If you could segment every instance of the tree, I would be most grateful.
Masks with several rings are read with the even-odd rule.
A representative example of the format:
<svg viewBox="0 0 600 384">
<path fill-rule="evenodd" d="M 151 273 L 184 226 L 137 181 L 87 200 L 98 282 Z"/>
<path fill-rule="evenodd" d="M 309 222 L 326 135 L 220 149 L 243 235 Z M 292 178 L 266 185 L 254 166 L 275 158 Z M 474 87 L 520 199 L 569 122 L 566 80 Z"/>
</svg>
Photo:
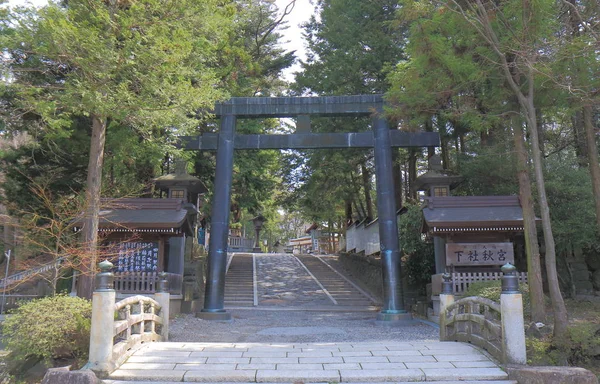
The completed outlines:
<svg viewBox="0 0 600 384">
<path fill-rule="evenodd" d="M 479 35 L 494 54 L 490 60 L 501 72 L 518 103 L 527 126 L 531 143 L 531 150 L 546 250 L 546 267 L 552 304 L 554 312 L 554 336 L 559 343 L 567 339 L 567 313 L 558 283 L 558 277 L 556 269 L 556 260 L 555 245 L 545 185 L 538 126 L 538 118 L 535 100 L 535 65 L 540 58 L 540 45 L 548 32 L 548 21 L 552 16 L 552 4 L 541 2 L 531 2 L 527 0 L 511 1 L 499 5 L 481 0 L 465 3 L 451 0 L 443 3 L 448 9 L 461 15 L 471 28 Z M 501 35 L 501 31 L 511 33 Z"/>
<path fill-rule="evenodd" d="M 308 47 L 308 59 L 302 63 L 303 72 L 297 74 L 295 88 L 297 93 L 304 94 L 333 95 L 384 93 L 387 87 L 385 72 L 403 56 L 404 35 L 391 25 L 398 5 L 396 1 L 376 1 L 320 0 L 314 4 L 319 17 L 314 16 L 303 26 Z M 310 159 L 301 163 L 301 167 L 292 172 L 303 174 L 302 186 L 298 193 L 304 196 L 301 204 L 306 214 L 316 220 L 338 222 L 351 221 L 353 216 L 360 219 L 376 217 L 373 200 L 373 160 L 371 151 L 357 150 L 346 150 L 342 153 L 325 151 L 304 152 L 299 156 L 306 156 Z M 331 118 L 327 119 L 312 119 L 311 128 L 316 132 L 354 132 L 368 130 L 371 122 L 366 118 Z M 400 175 L 399 162 L 395 162 L 395 176 L 397 180 L 397 192 L 400 197 L 399 179 Z M 324 187 L 328 192 L 328 205 L 324 200 L 323 193 L 319 193 Z M 325 205 L 331 208 L 323 209 Z"/>
<path fill-rule="evenodd" d="M 21 108 L 38 114 L 51 130 L 61 131 L 71 123 L 73 116 L 87 116 L 91 123 L 91 139 L 86 185 L 87 207 L 85 211 L 86 223 L 83 232 L 83 241 L 88 247 L 90 263 L 83 268 L 85 272 L 95 270 L 98 214 L 107 127 L 116 124 L 125 124 L 144 137 L 148 137 L 153 127 L 178 127 L 178 132 L 182 133 L 197 125 L 198 111 L 207 110 L 224 95 L 215 85 L 220 84 L 212 65 L 230 27 L 234 11 L 230 5 L 215 0 L 203 1 L 157 1 L 132 2 L 76 0 L 61 4 L 52 3 L 38 10 L 17 9 L 7 15 L 3 23 L 8 32 L 3 33 L 2 42 L 7 49 L 4 71 L 15 79 L 11 85 L 18 97 Z M 57 84 L 37 84 L 20 81 L 21 74 L 31 71 L 44 71 L 48 62 L 64 70 L 64 80 Z M 78 293 L 82 296 L 91 297 L 92 278 L 82 278 Z M 27 67 L 19 65 L 23 59 L 29 59 Z"/>
</svg>

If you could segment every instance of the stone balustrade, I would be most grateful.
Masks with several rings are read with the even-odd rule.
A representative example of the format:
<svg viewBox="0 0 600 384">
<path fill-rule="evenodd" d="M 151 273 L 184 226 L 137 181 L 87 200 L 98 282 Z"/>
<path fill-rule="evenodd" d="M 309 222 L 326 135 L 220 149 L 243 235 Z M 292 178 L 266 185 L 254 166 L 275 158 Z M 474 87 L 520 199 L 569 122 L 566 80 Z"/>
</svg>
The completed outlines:
<svg viewBox="0 0 600 384">
<path fill-rule="evenodd" d="M 500 304 L 480 297 L 469 297 L 454 301 L 452 276 L 445 274 L 440 297 L 440 341 L 459 341 L 468 342 L 485 349 L 493 356 L 504 364 L 527 364 L 522 296 L 518 289 L 519 278 L 513 265 L 507 264 L 502 267 L 502 291 Z"/>
<path fill-rule="evenodd" d="M 115 303 L 116 293 L 114 289 L 114 276 L 111 270 L 113 266 L 111 262 L 105 261 L 99 264 L 101 272 L 96 277 L 96 289 L 93 294 L 92 301 L 92 318 L 90 334 L 90 341 L 89 360 L 86 367 L 92 370 L 101 377 L 106 376 L 116 369 L 140 346 L 145 343 L 163 341 L 168 341 L 169 309 L 170 295 L 168 291 L 168 282 L 165 274 L 159 274 L 158 289 L 153 298 L 139 295 L 129 297 Z"/>
</svg>

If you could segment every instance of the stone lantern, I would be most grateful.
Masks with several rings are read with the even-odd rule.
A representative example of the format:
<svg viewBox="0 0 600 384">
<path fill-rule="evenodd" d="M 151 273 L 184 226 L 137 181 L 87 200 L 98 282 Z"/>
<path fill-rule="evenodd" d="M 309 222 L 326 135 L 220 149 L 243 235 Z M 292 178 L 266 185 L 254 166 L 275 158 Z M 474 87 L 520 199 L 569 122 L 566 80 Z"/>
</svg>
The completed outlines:
<svg viewBox="0 0 600 384">
<path fill-rule="evenodd" d="M 256 239 L 255 244 L 253 251 L 254 252 L 259 253 L 262 251 L 260 247 L 260 232 L 264 223 L 266 222 L 266 218 L 265 218 L 260 214 L 251 220 L 255 228 L 255 235 Z"/>
</svg>

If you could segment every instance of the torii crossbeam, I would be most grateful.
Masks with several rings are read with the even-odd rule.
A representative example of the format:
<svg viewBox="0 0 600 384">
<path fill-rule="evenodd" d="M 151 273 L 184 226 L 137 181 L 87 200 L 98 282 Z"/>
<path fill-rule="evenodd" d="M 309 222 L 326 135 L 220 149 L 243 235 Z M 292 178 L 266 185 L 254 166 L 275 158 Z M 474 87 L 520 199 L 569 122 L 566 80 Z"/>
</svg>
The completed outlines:
<svg viewBox="0 0 600 384">
<path fill-rule="evenodd" d="M 213 196 L 211 230 L 204 308 L 195 316 L 207 319 L 220 320 L 230 320 L 232 315 L 224 310 L 224 292 L 227 256 L 227 245 L 234 150 L 255 149 L 374 148 L 378 216 L 381 251 L 383 286 L 383 307 L 377 318 L 383 321 L 401 321 L 411 318 L 404 307 L 400 265 L 400 257 L 392 167 L 392 147 L 422 147 L 439 146 L 439 134 L 430 132 L 408 133 L 390 129 L 383 115 L 383 95 L 361 95 L 357 96 L 233 98 L 215 106 L 215 115 L 220 118 L 220 132 L 196 137 L 182 137 L 186 150 L 217 150 L 215 192 Z M 372 118 L 372 132 L 348 133 L 310 133 L 310 116 L 367 116 Z M 297 118 L 297 133 L 284 135 L 235 135 L 235 129 L 237 118 Z"/>
</svg>

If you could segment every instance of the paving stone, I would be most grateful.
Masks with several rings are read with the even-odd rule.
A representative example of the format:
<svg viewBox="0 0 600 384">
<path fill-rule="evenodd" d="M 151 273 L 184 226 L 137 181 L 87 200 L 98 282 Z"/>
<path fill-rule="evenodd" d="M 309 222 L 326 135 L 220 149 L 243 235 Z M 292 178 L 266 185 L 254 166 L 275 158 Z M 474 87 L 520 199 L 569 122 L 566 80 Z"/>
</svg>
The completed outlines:
<svg viewBox="0 0 600 384">
<path fill-rule="evenodd" d="M 185 376 L 183 377 L 183 381 L 188 382 L 218 382 L 225 383 L 240 382 L 247 383 L 255 381 L 257 371 L 253 370 L 235 370 L 224 372 L 216 371 L 189 371 L 185 372 Z"/>
<path fill-rule="evenodd" d="M 508 374 L 499 368 L 472 368 L 450 369 L 445 369 L 423 368 L 422 370 L 425 374 L 427 381 L 452 380 L 502 380 L 508 378 Z"/>
<path fill-rule="evenodd" d="M 265 351 L 263 352 L 244 352 L 242 356 L 244 357 L 253 358 L 276 358 L 295 357 L 293 356 L 288 356 L 288 354 L 293 354 L 298 352 L 290 352 L 290 353 L 283 351 Z"/>
<path fill-rule="evenodd" d="M 264 347 L 249 347 L 246 352 L 269 352 L 273 351 L 278 352 L 297 352 L 298 350 L 292 346 L 284 347 L 276 347 L 266 346 Z"/>
<path fill-rule="evenodd" d="M 166 363 L 139 363 L 127 362 L 119 367 L 119 369 L 132 370 L 146 369 L 157 370 L 173 370 L 175 367 L 175 363 L 168 364 Z"/>
<path fill-rule="evenodd" d="M 425 381 L 425 376 L 421 370 L 417 369 L 411 369 L 397 370 L 393 369 L 387 370 L 361 370 L 340 370 L 341 382 L 353 382 L 357 383 L 374 382 L 388 382 L 411 381 Z"/>
<path fill-rule="evenodd" d="M 324 369 L 327 370 L 337 370 L 356 369 L 362 369 L 361 365 L 358 363 L 333 363 L 331 364 L 323 364 Z"/>
<path fill-rule="evenodd" d="M 179 357 L 157 356 L 134 356 L 136 355 L 130 357 L 127 361 L 129 363 L 198 363 L 205 363 L 208 359 L 205 357 L 187 357 L 183 358 Z"/>
<path fill-rule="evenodd" d="M 276 369 L 279 370 L 323 370 L 323 364 L 314 363 L 310 363 L 308 364 L 277 364 Z"/>
<path fill-rule="evenodd" d="M 449 369 L 456 368 L 452 363 L 448 362 L 422 362 L 414 363 L 406 362 L 408 363 L 403 363 L 405 364 L 407 368 L 421 369 L 422 368 L 438 368 Z"/>
<path fill-rule="evenodd" d="M 333 352 L 327 351 L 311 351 L 307 352 L 291 352 L 287 354 L 287 357 L 296 357 L 300 358 L 300 357 L 304 358 L 315 357 L 331 357 Z"/>
<path fill-rule="evenodd" d="M 465 361 L 489 361 L 490 359 L 486 356 L 482 354 L 472 355 L 474 354 L 457 354 L 453 355 L 433 355 L 437 361 L 448 361 L 452 362 Z"/>
<path fill-rule="evenodd" d="M 282 358 L 268 358 L 258 357 L 254 357 L 250 359 L 250 363 L 252 364 L 259 363 L 272 363 L 277 364 L 292 363 L 297 363 L 299 362 L 298 358 L 290 358 L 286 357 Z"/>
<path fill-rule="evenodd" d="M 482 368 L 497 367 L 497 364 L 490 360 L 486 361 L 457 361 L 451 362 L 455 367 L 460 368 Z"/>
<path fill-rule="evenodd" d="M 360 351 L 342 352 L 333 352 L 333 356 L 350 357 L 354 357 L 365 356 L 365 357 L 369 356 L 373 356 L 373 354 L 368 350 L 364 351 Z"/>
<path fill-rule="evenodd" d="M 388 359 L 391 363 L 405 363 L 412 362 L 410 363 L 425 362 L 436 362 L 436 359 L 432 356 L 412 356 L 409 355 L 405 356 L 389 356 Z"/>
<path fill-rule="evenodd" d="M 360 364 L 363 370 L 377 370 L 381 369 L 382 370 L 401 369 L 405 369 L 407 368 L 405 364 L 401 363 L 362 363 Z"/>
<path fill-rule="evenodd" d="M 246 364 L 250 363 L 250 358 L 238 358 L 218 357 L 209 357 L 206 362 L 206 364 L 218 364 L 231 363 L 242 364 Z"/>
<path fill-rule="evenodd" d="M 372 351 L 373 356 L 422 356 L 421 352 L 417 350 L 395 350 L 391 351 L 387 350 L 389 351 Z"/>
<path fill-rule="evenodd" d="M 290 383 L 302 381 L 306 383 L 319 382 L 340 382 L 340 376 L 339 371 L 335 370 L 310 371 L 300 370 L 258 370 L 256 376 L 256 382 L 285 383 Z"/>
<path fill-rule="evenodd" d="M 189 370 L 216 371 L 224 371 L 235 370 L 237 364 L 178 364 L 175 366 L 175 370 Z"/>
<path fill-rule="evenodd" d="M 247 352 L 219 352 L 203 351 L 201 352 L 193 352 L 188 356 L 191 357 L 243 357 L 242 354 Z"/>
<path fill-rule="evenodd" d="M 386 357 L 384 356 L 372 356 L 370 357 L 344 357 L 343 359 L 345 363 L 386 363 L 391 361 Z"/>
<path fill-rule="evenodd" d="M 169 370 L 148 370 L 144 369 L 140 370 L 128 370 L 118 369 L 108 377 L 115 380 L 127 380 L 134 379 L 138 381 L 151 380 L 174 381 L 182 381 L 185 371 Z"/>
<path fill-rule="evenodd" d="M 410 345 L 404 344 L 406 345 L 389 345 L 387 346 L 387 350 L 392 351 L 418 351 L 425 348 L 418 348 Z"/>
<path fill-rule="evenodd" d="M 257 363 L 255 364 L 252 363 L 248 364 L 238 364 L 236 368 L 236 369 L 241 370 L 246 370 L 250 369 L 257 370 L 275 370 L 276 368 L 276 364 L 261 363 Z"/>
<path fill-rule="evenodd" d="M 335 346 L 325 346 L 327 347 L 311 348 L 297 348 L 293 351 L 287 351 L 290 352 L 300 352 L 304 353 L 319 352 L 340 352 L 339 347 Z"/>
<path fill-rule="evenodd" d="M 189 357 L 193 353 L 206 353 L 204 352 L 200 352 L 178 351 L 171 351 L 151 350 L 145 350 L 147 351 L 143 351 L 143 355 L 146 356 L 157 356 L 178 357 Z M 138 350 L 138 355 L 140 354 Z"/>
<path fill-rule="evenodd" d="M 421 354 L 426 355 L 481 355 L 483 354 L 479 351 L 474 349 L 464 349 L 454 350 L 448 349 L 432 350 L 428 350 L 422 349 L 424 350 L 420 350 Z"/>
<path fill-rule="evenodd" d="M 171 342 L 167 343 L 157 342 L 152 342 L 154 343 L 150 343 L 146 344 L 141 348 L 137 351 L 144 350 L 180 350 L 184 348 L 189 343 L 179 342 Z"/>
<path fill-rule="evenodd" d="M 341 357 L 315 357 L 311 358 L 309 357 L 305 358 L 301 357 L 299 359 L 299 363 L 303 364 L 310 363 L 343 363 L 344 359 Z"/>
<path fill-rule="evenodd" d="M 224 347 L 214 348 L 204 347 L 203 350 L 205 352 L 244 352 L 248 351 L 248 347 Z M 271 350 L 270 347 L 269 350 Z"/>
</svg>

